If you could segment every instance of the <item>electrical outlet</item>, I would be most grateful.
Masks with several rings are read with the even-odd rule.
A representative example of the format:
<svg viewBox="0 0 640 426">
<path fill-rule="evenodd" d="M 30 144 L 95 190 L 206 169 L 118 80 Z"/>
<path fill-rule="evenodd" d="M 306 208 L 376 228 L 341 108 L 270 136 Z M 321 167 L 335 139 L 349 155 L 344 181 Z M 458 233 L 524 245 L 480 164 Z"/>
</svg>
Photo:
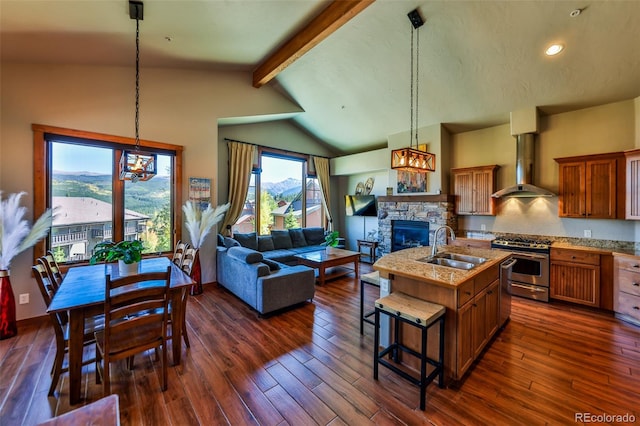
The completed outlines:
<svg viewBox="0 0 640 426">
<path fill-rule="evenodd" d="M 19 304 L 28 304 L 29 302 L 29 293 L 24 293 L 26 294 L 20 294 L 19 297 Z"/>
<path fill-rule="evenodd" d="M 385 278 L 380 278 L 381 292 L 382 293 L 389 294 L 390 280 Z"/>
<path fill-rule="evenodd" d="M 592 231 L 590 230 L 584 230 L 584 237 L 587 238 L 591 238 L 592 236 Z"/>
<path fill-rule="evenodd" d="M 486 226 L 485 224 L 482 224 L 480 225 L 481 231 L 486 231 Z"/>
</svg>

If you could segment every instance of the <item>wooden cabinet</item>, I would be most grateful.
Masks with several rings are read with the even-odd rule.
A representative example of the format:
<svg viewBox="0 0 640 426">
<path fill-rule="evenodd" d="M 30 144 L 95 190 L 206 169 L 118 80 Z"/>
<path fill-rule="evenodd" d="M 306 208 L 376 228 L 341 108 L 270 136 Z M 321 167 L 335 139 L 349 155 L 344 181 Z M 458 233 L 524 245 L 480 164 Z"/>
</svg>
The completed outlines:
<svg viewBox="0 0 640 426">
<path fill-rule="evenodd" d="M 500 294 L 499 279 L 495 279 L 487 285 L 487 278 L 492 279 L 494 272 L 493 274 L 476 277 L 474 286 L 475 294 L 458 309 L 457 316 L 458 323 L 457 344 L 457 370 L 458 378 L 461 378 L 488 343 L 494 334 L 498 331 L 499 325 Z"/>
<path fill-rule="evenodd" d="M 625 151 L 626 163 L 626 193 L 625 218 L 628 219 L 640 220 L 640 149 Z"/>
<path fill-rule="evenodd" d="M 600 307 L 600 254 L 587 251 L 552 247 L 550 258 L 551 262 L 550 275 L 550 298 L 596 307 Z"/>
<path fill-rule="evenodd" d="M 624 173 L 625 169 L 624 156 L 622 152 L 573 157 L 559 158 L 554 159 L 559 165 L 559 217 L 590 218 L 601 218 L 610 219 L 623 218 L 625 192 Z"/>
<path fill-rule="evenodd" d="M 614 310 L 618 318 L 640 326 L 640 256 L 625 256 L 616 254 L 614 257 Z"/>
<path fill-rule="evenodd" d="M 456 198 L 456 213 L 460 215 L 495 215 L 495 202 L 491 195 L 496 191 L 496 172 L 499 167 L 498 165 L 490 165 L 477 167 L 452 169 L 453 191 Z"/>
</svg>

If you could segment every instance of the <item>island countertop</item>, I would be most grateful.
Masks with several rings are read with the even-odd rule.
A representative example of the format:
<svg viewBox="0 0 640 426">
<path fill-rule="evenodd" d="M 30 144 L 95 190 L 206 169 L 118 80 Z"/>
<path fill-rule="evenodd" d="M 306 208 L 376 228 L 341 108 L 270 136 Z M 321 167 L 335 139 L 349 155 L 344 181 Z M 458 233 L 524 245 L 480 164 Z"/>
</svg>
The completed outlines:
<svg viewBox="0 0 640 426">
<path fill-rule="evenodd" d="M 438 253 L 447 252 L 483 257 L 488 260 L 469 270 L 464 270 L 422 262 L 417 260 L 431 255 L 431 247 L 418 247 L 406 249 L 390 253 L 382 257 L 372 265 L 374 269 L 384 273 L 392 274 L 447 287 L 456 287 L 483 271 L 507 259 L 512 254 L 507 251 L 476 248 L 447 245 L 439 247 Z"/>
</svg>

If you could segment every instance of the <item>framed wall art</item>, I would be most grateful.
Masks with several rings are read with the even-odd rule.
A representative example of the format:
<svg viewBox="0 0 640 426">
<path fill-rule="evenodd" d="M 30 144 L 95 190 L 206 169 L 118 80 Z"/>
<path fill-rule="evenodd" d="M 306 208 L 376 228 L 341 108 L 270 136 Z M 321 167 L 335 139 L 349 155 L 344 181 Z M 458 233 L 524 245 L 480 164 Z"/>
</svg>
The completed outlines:
<svg viewBox="0 0 640 426">
<path fill-rule="evenodd" d="M 211 179 L 207 178 L 203 178 L 189 177 L 189 201 L 198 204 L 201 210 L 205 209 L 211 201 Z"/>
</svg>

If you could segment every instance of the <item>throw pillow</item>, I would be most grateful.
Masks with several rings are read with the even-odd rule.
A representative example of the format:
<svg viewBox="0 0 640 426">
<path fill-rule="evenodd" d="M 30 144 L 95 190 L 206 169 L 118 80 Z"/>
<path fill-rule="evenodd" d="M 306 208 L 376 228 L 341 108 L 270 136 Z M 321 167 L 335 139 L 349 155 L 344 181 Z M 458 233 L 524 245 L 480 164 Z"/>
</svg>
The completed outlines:
<svg viewBox="0 0 640 426">
<path fill-rule="evenodd" d="M 230 247 L 227 252 L 228 255 L 237 259 L 245 262 L 248 264 L 252 264 L 260 262 L 264 259 L 262 253 L 243 247 Z"/>
<path fill-rule="evenodd" d="M 258 250 L 258 245 L 255 231 L 252 233 L 240 234 L 238 233 L 234 234 L 234 239 L 238 241 L 241 246 L 255 250 Z"/>
<path fill-rule="evenodd" d="M 279 263 L 268 259 L 263 259 L 262 262 L 268 266 L 269 266 L 270 271 L 273 272 L 281 269 L 281 267 Z"/>
<path fill-rule="evenodd" d="M 289 232 L 288 230 L 272 230 L 271 235 L 273 240 L 274 248 L 277 249 L 289 249 L 293 247 Z"/>
<path fill-rule="evenodd" d="M 262 236 L 258 236 L 258 250 L 261 252 L 267 251 L 275 249 L 273 240 L 271 236 L 269 235 L 260 235 Z"/>
<path fill-rule="evenodd" d="M 217 245 L 220 246 L 224 246 L 224 236 L 218 233 L 217 236 Z"/>
<path fill-rule="evenodd" d="M 294 248 L 301 247 L 305 247 L 308 245 L 306 240 L 302 229 L 301 228 L 297 228 L 295 229 L 289 229 L 289 231 L 292 242 Z"/>
<path fill-rule="evenodd" d="M 240 243 L 236 240 L 232 238 L 228 237 L 224 237 L 224 241 L 223 245 L 227 248 L 236 247 L 240 246 Z"/>
<path fill-rule="evenodd" d="M 325 232 L 324 228 L 318 227 L 312 227 L 310 228 L 304 228 L 303 231 L 308 245 L 319 245 L 325 243 Z"/>
</svg>

